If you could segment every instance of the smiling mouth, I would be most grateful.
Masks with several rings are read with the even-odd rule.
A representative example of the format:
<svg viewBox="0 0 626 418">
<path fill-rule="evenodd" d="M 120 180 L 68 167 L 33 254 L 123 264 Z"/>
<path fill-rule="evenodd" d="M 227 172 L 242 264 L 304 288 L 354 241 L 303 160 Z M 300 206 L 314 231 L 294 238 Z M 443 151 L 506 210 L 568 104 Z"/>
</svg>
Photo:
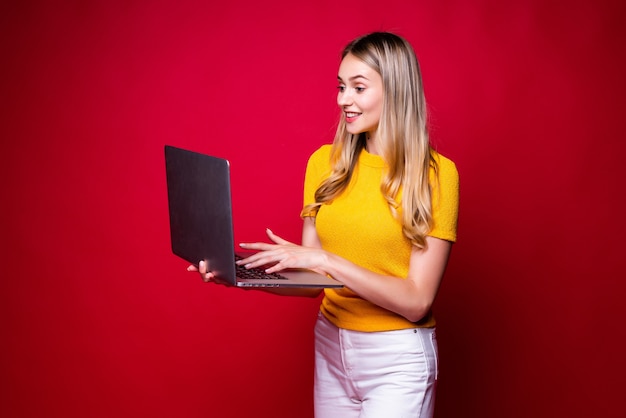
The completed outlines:
<svg viewBox="0 0 626 418">
<path fill-rule="evenodd" d="M 347 118 L 352 118 L 356 117 L 360 115 L 360 113 L 352 112 L 346 112 L 345 114 Z"/>
</svg>

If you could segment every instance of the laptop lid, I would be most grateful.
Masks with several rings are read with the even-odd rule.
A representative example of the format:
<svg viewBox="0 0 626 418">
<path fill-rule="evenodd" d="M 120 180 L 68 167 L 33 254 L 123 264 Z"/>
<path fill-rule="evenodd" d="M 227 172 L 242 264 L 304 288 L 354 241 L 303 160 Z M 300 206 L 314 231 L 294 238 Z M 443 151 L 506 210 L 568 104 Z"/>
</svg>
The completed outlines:
<svg viewBox="0 0 626 418">
<path fill-rule="evenodd" d="M 226 160 L 166 145 L 165 155 L 172 252 L 195 266 L 202 260 L 207 260 L 212 272 L 228 284 L 235 285 L 234 246 L 230 186 L 229 164 Z"/>
</svg>

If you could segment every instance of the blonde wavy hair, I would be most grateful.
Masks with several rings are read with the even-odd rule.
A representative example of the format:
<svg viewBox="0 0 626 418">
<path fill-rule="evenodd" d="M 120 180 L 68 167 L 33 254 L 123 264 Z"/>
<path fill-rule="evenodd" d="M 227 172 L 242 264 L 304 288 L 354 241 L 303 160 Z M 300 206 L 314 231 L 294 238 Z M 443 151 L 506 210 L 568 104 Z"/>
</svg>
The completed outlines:
<svg viewBox="0 0 626 418">
<path fill-rule="evenodd" d="M 432 227 L 431 187 L 429 181 L 429 172 L 431 167 L 436 171 L 438 166 L 432 155 L 427 128 L 427 111 L 419 64 L 413 49 L 406 40 L 395 34 L 384 32 L 375 32 L 356 39 L 346 46 L 341 55 L 342 59 L 350 54 L 361 60 L 381 75 L 383 86 L 383 106 L 378 128 L 379 143 L 381 154 L 387 166 L 381 181 L 380 189 L 393 215 L 402 225 L 403 234 L 418 248 L 426 248 L 425 237 Z M 349 183 L 360 154 L 366 143 L 366 133 L 352 134 L 347 132 L 345 118 L 340 118 L 330 156 L 331 172 L 329 177 L 320 184 L 315 194 L 315 203 L 305 206 L 301 216 L 315 216 L 322 205 L 331 202 L 345 190 Z"/>
</svg>

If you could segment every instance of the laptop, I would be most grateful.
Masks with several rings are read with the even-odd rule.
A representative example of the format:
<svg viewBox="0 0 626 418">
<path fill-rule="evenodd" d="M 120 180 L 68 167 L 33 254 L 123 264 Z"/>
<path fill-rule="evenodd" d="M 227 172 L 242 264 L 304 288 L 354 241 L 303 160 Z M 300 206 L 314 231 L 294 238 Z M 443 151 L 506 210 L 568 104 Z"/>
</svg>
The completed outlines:
<svg viewBox="0 0 626 418">
<path fill-rule="evenodd" d="M 228 285 L 240 287 L 286 287 L 313 288 L 342 287 L 341 283 L 324 275 L 305 269 L 289 269 L 270 274 L 259 268 L 249 270 L 235 264 L 236 259 L 245 255 L 235 253 L 233 228 L 229 162 L 224 159 L 166 145 L 165 156 L 171 242 L 172 252 L 188 262 L 197 266 L 200 260 L 207 260 L 209 270 L 215 274 L 217 280 Z"/>
</svg>

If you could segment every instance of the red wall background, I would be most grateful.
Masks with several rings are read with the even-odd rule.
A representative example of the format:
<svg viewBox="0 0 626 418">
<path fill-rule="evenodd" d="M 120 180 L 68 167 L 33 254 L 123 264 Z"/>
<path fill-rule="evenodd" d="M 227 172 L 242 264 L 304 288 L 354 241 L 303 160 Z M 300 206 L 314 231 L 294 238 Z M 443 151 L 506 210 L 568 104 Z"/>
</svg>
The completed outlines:
<svg viewBox="0 0 626 418">
<path fill-rule="evenodd" d="M 348 4 L 236 0 L 217 4 L 190 0 L 173 2 L 116 1 L 2 2 L 0 9 L 0 137 L 2 141 L 0 239 L 1 415 L 9 417 L 312 417 L 312 328 L 319 301 L 285 298 L 205 284 L 185 270 L 185 263 L 170 254 L 162 145 L 173 144 L 231 159 L 237 239 L 261 240 L 265 226 L 293 240 L 299 240 L 301 187 L 306 159 L 316 147 L 331 141 L 336 118 L 335 81 L 339 51 L 352 37 L 374 30 L 393 30 L 411 40 L 421 60 L 437 149 L 457 162 L 462 180 L 459 238 L 436 305 L 441 362 L 437 417 L 623 417 L 625 380 L 624 186 L 625 36 L 621 1 L 384 1 L 366 0 Z"/>
</svg>

